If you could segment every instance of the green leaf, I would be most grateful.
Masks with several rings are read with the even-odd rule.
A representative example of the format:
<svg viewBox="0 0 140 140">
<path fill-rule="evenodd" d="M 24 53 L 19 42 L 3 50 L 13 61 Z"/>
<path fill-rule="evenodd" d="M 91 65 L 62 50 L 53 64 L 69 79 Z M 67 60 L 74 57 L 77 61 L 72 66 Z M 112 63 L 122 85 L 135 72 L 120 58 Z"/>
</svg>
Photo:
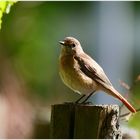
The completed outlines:
<svg viewBox="0 0 140 140">
<path fill-rule="evenodd" d="M 10 11 L 11 6 L 18 1 L 14 1 L 10 0 L 12 1 L 0 1 L 0 30 L 1 28 L 2 18 L 4 13 L 8 14 Z"/>
</svg>

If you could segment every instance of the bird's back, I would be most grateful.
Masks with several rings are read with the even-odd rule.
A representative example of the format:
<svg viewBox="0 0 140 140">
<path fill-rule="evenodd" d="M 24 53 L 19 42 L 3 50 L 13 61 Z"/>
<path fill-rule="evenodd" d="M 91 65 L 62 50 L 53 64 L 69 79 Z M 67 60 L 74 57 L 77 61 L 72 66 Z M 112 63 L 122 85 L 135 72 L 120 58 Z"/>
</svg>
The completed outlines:
<svg viewBox="0 0 140 140">
<path fill-rule="evenodd" d="M 85 65 L 86 65 L 87 68 L 91 68 L 89 69 L 92 73 L 92 69 L 94 71 L 93 75 L 94 74 L 100 78 L 101 79 L 102 79 L 105 84 L 112 86 L 111 82 L 110 81 L 106 75 L 104 71 L 100 65 L 93 59 L 88 55 L 85 53 L 81 53 L 79 56 L 79 58 L 83 58 L 81 59 L 83 60 Z"/>
</svg>

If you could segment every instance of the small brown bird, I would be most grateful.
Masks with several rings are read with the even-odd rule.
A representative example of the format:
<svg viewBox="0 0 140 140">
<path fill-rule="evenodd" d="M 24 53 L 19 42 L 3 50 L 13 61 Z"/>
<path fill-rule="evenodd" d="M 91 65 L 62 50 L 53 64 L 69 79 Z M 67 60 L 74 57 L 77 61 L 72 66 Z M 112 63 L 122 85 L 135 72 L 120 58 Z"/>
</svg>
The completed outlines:
<svg viewBox="0 0 140 140">
<path fill-rule="evenodd" d="M 84 96 L 88 96 L 87 97 L 82 103 L 85 103 L 90 96 L 96 91 L 101 90 L 116 98 L 117 98 L 122 101 L 125 105 L 131 112 L 135 113 L 136 111 L 132 106 L 113 86 L 104 72 L 100 65 L 95 62 L 91 57 L 84 52 L 79 41 L 76 39 L 72 37 L 66 37 L 63 41 L 59 41 L 62 46 L 61 52 L 59 60 L 60 75 L 65 85 L 72 89 L 74 91 L 80 94 L 83 94 L 83 96 L 75 102 L 78 103 Z"/>
</svg>

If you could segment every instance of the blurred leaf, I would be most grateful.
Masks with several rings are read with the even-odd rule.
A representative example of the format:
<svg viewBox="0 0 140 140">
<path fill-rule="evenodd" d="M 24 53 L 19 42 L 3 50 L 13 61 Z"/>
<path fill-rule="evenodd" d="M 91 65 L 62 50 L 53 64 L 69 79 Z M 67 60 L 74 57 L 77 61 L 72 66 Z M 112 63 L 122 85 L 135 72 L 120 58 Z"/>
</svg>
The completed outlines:
<svg viewBox="0 0 140 140">
<path fill-rule="evenodd" d="M 12 1 L 0 1 L 0 28 L 1 30 L 2 18 L 2 17 L 4 13 L 8 14 L 10 11 L 11 6 L 16 2 L 18 1 L 14 1 L 10 0 Z"/>
<path fill-rule="evenodd" d="M 140 75 L 138 75 L 136 79 L 136 82 L 139 82 L 140 80 Z"/>
</svg>

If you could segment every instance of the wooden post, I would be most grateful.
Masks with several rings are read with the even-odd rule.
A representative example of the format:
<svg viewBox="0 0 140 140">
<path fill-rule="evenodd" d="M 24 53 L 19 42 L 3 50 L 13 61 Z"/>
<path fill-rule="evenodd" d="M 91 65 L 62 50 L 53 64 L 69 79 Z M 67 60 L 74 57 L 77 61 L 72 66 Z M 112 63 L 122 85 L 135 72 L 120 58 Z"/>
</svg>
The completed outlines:
<svg viewBox="0 0 140 140">
<path fill-rule="evenodd" d="M 119 122 L 118 124 L 119 116 L 119 107 L 116 105 L 102 105 L 96 106 L 90 105 L 74 104 L 70 103 L 72 104 L 62 104 L 54 105 L 52 106 L 51 123 L 51 138 L 56 139 L 54 138 L 65 139 L 113 139 L 120 139 L 121 137 L 121 133 L 119 130 Z"/>
<path fill-rule="evenodd" d="M 50 137 L 53 139 L 66 139 L 71 138 L 72 140 L 73 136 L 74 122 L 74 104 L 59 104 L 57 105 L 52 105 L 51 120 Z"/>
</svg>

